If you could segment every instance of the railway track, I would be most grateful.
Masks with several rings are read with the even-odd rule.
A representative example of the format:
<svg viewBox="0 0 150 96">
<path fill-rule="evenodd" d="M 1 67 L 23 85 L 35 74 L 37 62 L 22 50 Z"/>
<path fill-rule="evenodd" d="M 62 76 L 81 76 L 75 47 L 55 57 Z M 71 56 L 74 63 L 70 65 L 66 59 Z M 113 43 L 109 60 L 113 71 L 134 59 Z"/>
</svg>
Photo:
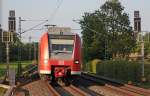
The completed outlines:
<svg viewBox="0 0 150 96">
<path fill-rule="evenodd" d="M 130 85 L 125 84 L 125 85 L 119 88 L 127 90 L 143 95 L 146 96 L 150 96 L 150 90 L 145 89 L 138 87 Z"/>
<path fill-rule="evenodd" d="M 73 85 L 67 86 L 61 86 L 57 84 L 58 85 L 50 84 L 49 82 L 41 80 L 38 80 L 23 86 L 17 89 L 16 90 L 13 96 L 92 96 L 78 88 Z"/>
<path fill-rule="evenodd" d="M 73 85 L 65 86 L 61 84 L 57 83 L 53 83 L 51 84 L 56 91 L 62 96 L 93 96 L 91 95 L 79 88 Z"/>
<path fill-rule="evenodd" d="M 14 94 L 13 96 L 150 96 L 150 90 L 148 90 L 141 88 L 125 84 L 126 85 L 124 85 L 106 80 L 102 79 L 99 78 L 92 75 L 86 74 L 82 74 L 80 80 L 77 80 L 79 81 L 73 83 L 73 85 L 67 86 L 62 86 L 61 84 L 55 83 L 50 83 L 46 81 L 42 80 L 38 80 L 27 84 L 22 86 L 19 88 L 17 90 Z"/>
<path fill-rule="evenodd" d="M 89 93 L 93 96 L 129 96 L 131 95 L 127 95 L 119 91 L 113 89 L 109 87 L 107 87 L 103 84 L 100 84 L 94 81 L 94 82 L 91 80 L 83 78 L 78 78 L 78 80 L 76 80 L 73 84 L 81 89 L 82 89 L 86 91 L 91 92 Z"/>
<path fill-rule="evenodd" d="M 83 73 L 82 75 L 82 79 L 83 78 L 87 80 L 93 81 L 104 85 L 106 87 L 107 87 L 108 90 L 113 90 L 121 93 L 126 96 L 150 96 L 150 90 L 141 88 L 135 86 L 124 84 L 123 84 L 113 81 L 102 78 L 96 76 Z"/>
<path fill-rule="evenodd" d="M 20 79 L 20 83 L 21 81 L 23 82 L 20 87 L 15 90 L 17 91 L 15 91 L 13 96 L 90 96 L 85 92 L 84 92 L 81 90 L 72 85 L 70 86 L 63 86 L 56 84 L 58 85 L 54 84 L 51 84 L 48 82 L 40 79 L 40 80 L 35 81 L 31 82 L 33 80 L 30 80 L 32 78 L 29 78 L 29 80 L 28 79 L 26 80 L 27 79 L 23 80 L 25 79 Z M 30 72 L 32 68 L 30 68 L 30 69 L 24 72 L 25 73 L 29 72 L 29 70 Z M 28 82 L 24 82 L 27 81 L 30 81 Z"/>
<path fill-rule="evenodd" d="M 47 82 L 45 82 L 48 87 L 49 91 L 51 95 L 49 96 L 61 96 L 51 85 Z"/>
<path fill-rule="evenodd" d="M 91 95 L 85 92 L 78 88 L 73 85 L 71 85 L 67 87 L 64 87 L 64 89 L 71 93 L 73 96 L 91 96 Z"/>
</svg>

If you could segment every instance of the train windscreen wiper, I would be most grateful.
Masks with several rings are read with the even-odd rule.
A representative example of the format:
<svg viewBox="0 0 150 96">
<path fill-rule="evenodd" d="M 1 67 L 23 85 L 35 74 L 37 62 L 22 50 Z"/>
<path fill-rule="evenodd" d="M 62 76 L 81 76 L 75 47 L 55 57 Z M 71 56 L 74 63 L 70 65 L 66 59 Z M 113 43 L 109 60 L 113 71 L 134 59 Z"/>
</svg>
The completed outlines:
<svg viewBox="0 0 150 96">
<path fill-rule="evenodd" d="M 53 53 L 55 54 L 64 53 L 73 53 L 69 51 L 54 51 Z"/>
</svg>

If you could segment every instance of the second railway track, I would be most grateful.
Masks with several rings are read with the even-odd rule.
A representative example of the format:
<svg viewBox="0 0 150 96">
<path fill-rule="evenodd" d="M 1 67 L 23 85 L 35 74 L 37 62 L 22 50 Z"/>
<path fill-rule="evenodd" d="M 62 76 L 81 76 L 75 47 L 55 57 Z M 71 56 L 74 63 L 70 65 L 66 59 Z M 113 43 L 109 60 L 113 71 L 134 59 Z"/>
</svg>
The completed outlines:
<svg viewBox="0 0 150 96">
<path fill-rule="evenodd" d="M 91 95 L 79 88 L 73 85 L 65 86 L 61 85 L 57 83 L 53 83 L 52 85 L 55 90 L 62 96 L 93 96 Z"/>
<path fill-rule="evenodd" d="M 90 80 L 96 82 L 98 82 L 102 84 L 108 88 L 109 89 L 115 90 L 122 93 L 127 96 L 150 96 L 150 90 L 134 86 L 125 84 L 122 84 L 117 82 L 111 81 L 106 79 L 106 81 L 104 78 L 100 78 L 96 76 L 83 73 L 82 75 L 82 79 L 83 78 L 87 80 Z"/>
<path fill-rule="evenodd" d="M 67 87 L 64 87 L 64 89 L 68 91 L 74 96 L 91 96 L 91 95 L 87 93 L 76 87 L 72 85 L 71 85 Z"/>
</svg>

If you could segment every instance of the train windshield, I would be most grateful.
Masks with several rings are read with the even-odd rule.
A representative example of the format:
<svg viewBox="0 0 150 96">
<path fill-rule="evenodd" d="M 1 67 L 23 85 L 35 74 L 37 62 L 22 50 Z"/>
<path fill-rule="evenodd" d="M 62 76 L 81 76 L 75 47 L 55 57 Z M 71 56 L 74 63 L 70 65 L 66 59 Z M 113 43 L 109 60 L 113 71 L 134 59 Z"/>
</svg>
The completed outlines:
<svg viewBox="0 0 150 96">
<path fill-rule="evenodd" d="M 72 53 L 73 49 L 73 45 L 69 44 L 52 44 L 52 52 L 56 53 L 59 52 L 65 52 Z"/>
<path fill-rule="evenodd" d="M 58 59 L 65 60 L 69 59 L 67 60 L 71 59 L 73 51 L 73 48 L 74 42 L 73 38 L 69 37 L 64 36 L 66 37 L 65 38 L 61 37 L 58 38 L 54 37 L 56 38 L 52 37 L 50 39 L 50 47 L 51 57 L 49 58 L 53 59 Z"/>
</svg>

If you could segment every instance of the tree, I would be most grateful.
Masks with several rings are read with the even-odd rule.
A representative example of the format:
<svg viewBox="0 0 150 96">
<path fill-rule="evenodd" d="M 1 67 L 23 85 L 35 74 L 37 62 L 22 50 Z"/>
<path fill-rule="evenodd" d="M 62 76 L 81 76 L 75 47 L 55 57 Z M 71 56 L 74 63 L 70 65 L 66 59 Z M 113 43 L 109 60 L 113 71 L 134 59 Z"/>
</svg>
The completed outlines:
<svg viewBox="0 0 150 96">
<path fill-rule="evenodd" d="M 135 40 L 133 37 L 133 33 L 132 28 L 130 25 L 129 17 L 128 14 L 123 11 L 124 9 L 121 4 L 118 0 L 114 0 L 110 1 L 107 1 L 97 10 L 93 13 L 85 13 L 82 20 L 80 21 L 81 27 L 83 31 L 82 32 L 83 43 L 85 59 L 90 60 L 94 58 L 105 59 L 107 54 L 107 59 L 112 58 L 116 58 L 117 56 L 122 57 L 128 56 L 128 55 L 134 47 L 135 45 Z"/>
<path fill-rule="evenodd" d="M 133 33 L 132 28 L 130 25 L 130 23 L 129 18 L 127 13 L 123 12 L 124 8 L 122 7 L 120 2 L 117 1 L 119 0 L 113 0 L 113 2 L 108 1 L 103 5 L 101 7 L 101 13 L 105 15 L 105 19 L 106 23 L 105 21 L 107 28 L 107 32 L 110 34 L 108 34 L 110 39 L 108 40 L 109 44 L 108 44 L 110 52 L 113 54 L 113 57 L 117 57 L 115 56 L 118 55 L 122 57 L 124 57 L 124 56 L 129 54 L 131 50 L 135 45 L 135 41 L 133 37 Z"/>
<path fill-rule="evenodd" d="M 84 17 L 83 15 L 83 20 L 80 21 L 81 27 L 83 29 L 82 34 L 83 42 L 84 60 L 91 60 L 98 57 L 101 58 L 103 58 L 103 56 L 99 54 L 104 54 L 104 50 L 103 46 L 100 45 L 104 45 L 104 40 L 102 38 L 104 35 L 105 30 L 102 21 L 98 20 L 98 16 L 94 13 L 85 13 Z M 98 46 L 100 47 L 97 47 Z"/>
</svg>

